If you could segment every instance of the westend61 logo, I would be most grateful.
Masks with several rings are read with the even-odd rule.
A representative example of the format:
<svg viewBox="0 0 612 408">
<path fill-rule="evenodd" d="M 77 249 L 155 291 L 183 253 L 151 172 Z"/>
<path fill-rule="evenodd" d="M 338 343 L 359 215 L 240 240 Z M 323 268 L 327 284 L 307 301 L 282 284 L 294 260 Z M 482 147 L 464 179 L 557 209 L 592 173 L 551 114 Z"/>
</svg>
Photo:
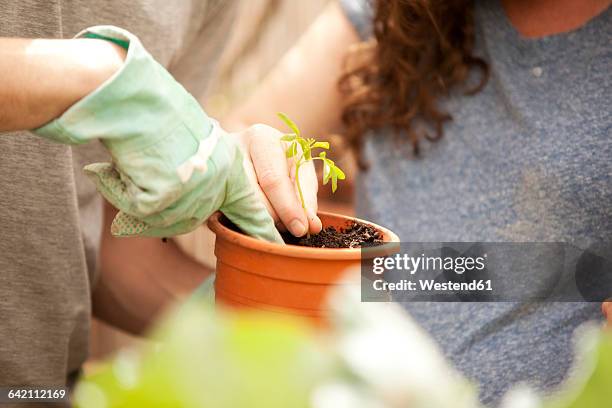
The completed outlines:
<svg viewBox="0 0 612 408">
<path fill-rule="evenodd" d="M 388 271 L 399 272 L 411 277 L 420 272 L 431 272 L 426 275 L 417 279 L 403 279 L 388 281 L 381 279 L 374 279 L 372 286 L 375 291 L 399 291 L 448 293 L 463 292 L 492 291 L 492 281 L 488 279 L 480 279 L 476 276 L 472 279 L 463 279 L 459 282 L 454 279 L 450 279 L 440 282 L 432 272 L 440 272 L 450 274 L 462 275 L 467 272 L 486 272 L 486 254 L 479 256 L 461 256 L 452 250 L 454 256 L 428 256 L 422 253 L 416 257 L 405 253 L 392 256 L 374 258 L 372 264 L 372 272 L 376 275 L 382 275 Z"/>
<path fill-rule="evenodd" d="M 373 272 L 376 274 L 382 274 L 387 270 L 402 270 L 408 272 L 413 275 L 419 271 L 453 271 L 458 274 L 462 274 L 467 271 L 471 271 L 476 270 L 481 271 L 486 268 L 485 262 L 487 255 L 475 257 L 427 256 L 424 253 L 416 257 L 405 254 L 397 254 L 393 257 L 376 257 L 373 261 Z"/>
</svg>

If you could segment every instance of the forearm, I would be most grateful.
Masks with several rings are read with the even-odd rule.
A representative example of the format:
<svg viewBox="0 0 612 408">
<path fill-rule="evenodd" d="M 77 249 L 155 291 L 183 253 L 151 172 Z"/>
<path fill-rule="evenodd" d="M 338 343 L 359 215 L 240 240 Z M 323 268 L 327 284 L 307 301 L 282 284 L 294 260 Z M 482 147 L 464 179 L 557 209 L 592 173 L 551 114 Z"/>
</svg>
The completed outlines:
<svg viewBox="0 0 612 408">
<path fill-rule="evenodd" d="M 95 316 L 108 323 L 134 334 L 141 334 L 159 315 L 169 305 L 191 293 L 212 272 L 187 256 L 171 241 L 164 243 L 161 239 L 147 238 L 114 238 L 109 234 L 110 224 L 117 211 L 105 202 L 104 226 L 100 254 L 100 277 L 93 295 L 93 312 Z"/>
<path fill-rule="evenodd" d="M 349 47 L 359 41 L 359 37 L 337 3 L 333 1 L 316 20 L 299 41 L 282 59 L 252 95 L 225 118 L 222 123 L 228 130 L 235 131 L 254 123 L 263 123 L 276 127 L 282 126 L 275 113 L 281 111 L 286 113 L 299 124 L 303 134 L 319 136 L 339 131 L 342 105 L 342 97 L 338 89 L 338 80 L 341 76 L 344 59 Z"/>
<path fill-rule="evenodd" d="M 94 90 L 120 68 L 125 57 L 125 49 L 105 40 L 85 39 L 59 40 L 0 38 L 0 131 L 23 130 L 37 128 L 59 116 L 74 103 Z"/>
</svg>

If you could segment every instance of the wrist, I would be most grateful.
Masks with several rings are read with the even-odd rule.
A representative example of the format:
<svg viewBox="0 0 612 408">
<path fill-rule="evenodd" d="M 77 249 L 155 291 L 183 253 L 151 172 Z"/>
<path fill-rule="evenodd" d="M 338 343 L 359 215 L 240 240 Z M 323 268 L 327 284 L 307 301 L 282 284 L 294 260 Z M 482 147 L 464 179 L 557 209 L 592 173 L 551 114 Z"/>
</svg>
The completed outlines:
<svg viewBox="0 0 612 408">
<path fill-rule="evenodd" d="M 80 39 L 72 41 L 78 42 L 77 47 L 81 52 L 81 57 L 79 64 L 81 67 L 80 88 L 76 92 L 79 97 L 77 100 L 91 93 L 120 70 L 124 63 L 127 51 L 118 45 L 108 41 L 96 39 Z"/>
<path fill-rule="evenodd" d="M 97 88 L 121 68 L 126 54 L 125 50 L 115 44 L 101 40 L 80 39 L 74 40 L 23 39 L 0 39 L 0 115 L 3 119 L 0 125 L 0 131 L 24 130 L 37 128 L 57 118 L 71 106 Z"/>
<path fill-rule="evenodd" d="M 52 68 L 50 76 L 57 78 L 41 91 L 42 95 L 36 103 L 44 104 L 46 109 L 37 110 L 45 114 L 45 119 L 40 125 L 47 123 L 59 117 L 73 105 L 97 89 L 122 68 L 126 54 L 125 50 L 115 44 L 103 40 L 83 39 L 75 39 L 71 40 L 61 40 L 55 43 L 52 53 Z"/>
</svg>

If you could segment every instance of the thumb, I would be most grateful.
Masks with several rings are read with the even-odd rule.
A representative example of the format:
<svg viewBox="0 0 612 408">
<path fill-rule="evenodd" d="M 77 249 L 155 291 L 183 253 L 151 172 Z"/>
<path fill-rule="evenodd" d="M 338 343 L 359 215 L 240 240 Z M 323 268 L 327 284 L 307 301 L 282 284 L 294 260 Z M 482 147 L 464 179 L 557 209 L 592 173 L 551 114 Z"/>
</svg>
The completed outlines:
<svg viewBox="0 0 612 408">
<path fill-rule="evenodd" d="M 275 243 L 284 244 L 283 240 L 275 226 L 274 221 L 266 209 L 265 204 L 261 201 L 254 188 L 250 183 L 246 174 L 242 166 L 242 160 L 235 160 L 232 175 L 228 180 L 227 192 L 225 201 L 220 209 L 228 218 L 244 232 L 253 237 Z"/>
</svg>

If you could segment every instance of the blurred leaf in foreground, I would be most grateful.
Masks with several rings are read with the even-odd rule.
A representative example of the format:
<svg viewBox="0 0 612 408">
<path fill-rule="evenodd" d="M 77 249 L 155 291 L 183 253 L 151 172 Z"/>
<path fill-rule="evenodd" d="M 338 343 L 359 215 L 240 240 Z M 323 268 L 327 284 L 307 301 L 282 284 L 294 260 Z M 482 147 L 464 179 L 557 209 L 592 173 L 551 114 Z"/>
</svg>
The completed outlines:
<svg viewBox="0 0 612 408">
<path fill-rule="evenodd" d="M 157 343 L 140 352 L 122 352 L 106 366 L 80 383 L 75 394 L 76 405 L 83 408 L 156 407 L 203 407 L 226 408 L 261 406 L 272 408 L 308 407 L 311 388 L 330 372 L 329 361 L 316 346 L 309 329 L 292 320 L 253 313 L 239 314 L 228 314 L 191 304 L 168 320 L 155 334 Z"/>
<path fill-rule="evenodd" d="M 612 330 L 603 331 L 594 325 L 584 327 L 578 338 L 577 349 L 578 362 L 574 372 L 566 384 L 563 391 L 546 405 L 546 408 L 563 408 L 612 407 Z"/>
<path fill-rule="evenodd" d="M 547 398 L 539 396 L 535 391 L 525 386 L 520 386 L 509 392 L 504 400 L 501 408 L 597 408 L 612 407 L 612 330 L 602 330 L 596 323 L 587 323 L 576 332 L 575 365 L 570 371 L 568 380 L 560 386 L 559 390 Z"/>
<path fill-rule="evenodd" d="M 141 408 L 246 408 L 250 407 L 285 408 L 480 408 L 476 388 L 447 362 L 435 343 L 396 303 L 360 303 L 360 290 L 350 285 L 341 285 L 329 304 L 334 313 L 329 330 L 316 331 L 299 320 L 279 315 L 249 312 L 231 313 L 202 302 L 190 302 L 170 316 L 154 334 L 152 344 L 139 350 L 124 350 L 102 368 L 79 383 L 75 395 L 76 406 L 83 408 Z M 612 406 L 612 333 L 603 331 L 596 325 L 586 325 L 578 336 L 576 364 L 571 377 L 553 397 L 543 398 L 530 388 L 518 387 L 509 393 L 502 404 L 502 408 L 600 408 Z"/>
</svg>

